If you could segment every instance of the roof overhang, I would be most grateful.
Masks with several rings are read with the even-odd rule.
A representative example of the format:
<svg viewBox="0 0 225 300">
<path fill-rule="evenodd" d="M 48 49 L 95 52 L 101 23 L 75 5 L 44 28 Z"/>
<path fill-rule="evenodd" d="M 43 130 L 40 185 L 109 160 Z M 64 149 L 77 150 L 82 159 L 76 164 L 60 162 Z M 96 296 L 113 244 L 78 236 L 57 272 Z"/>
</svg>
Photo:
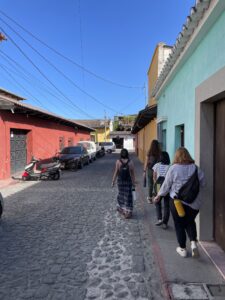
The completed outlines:
<svg viewBox="0 0 225 300">
<path fill-rule="evenodd" d="M 133 128 L 131 132 L 133 134 L 135 134 L 142 129 L 148 124 L 155 118 L 156 118 L 157 112 L 157 105 L 152 105 L 154 106 L 149 106 L 144 109 L 140 111 L 139 112 L 134 124 Z"/>
<path fill-rule="evenodd" d="M 8 99 L 4 96 L 0 95 L 0 110 L 8 110 L 12 112 L 14 114 L 26 115 L 26 117 L 32 116 L 38 118 L 47 120 L 51 120 L 59 124 L 62 124 L 71 127 L 73 127 L 75 131 L 80 130 L 82 130 L 90 132 L 95 131 L 94 129 L 70 120 L 59 116 L 47 111 L 45 111 L 35 107 L 28 104 L 25 104 L 13 99 Z"/>
</svg>

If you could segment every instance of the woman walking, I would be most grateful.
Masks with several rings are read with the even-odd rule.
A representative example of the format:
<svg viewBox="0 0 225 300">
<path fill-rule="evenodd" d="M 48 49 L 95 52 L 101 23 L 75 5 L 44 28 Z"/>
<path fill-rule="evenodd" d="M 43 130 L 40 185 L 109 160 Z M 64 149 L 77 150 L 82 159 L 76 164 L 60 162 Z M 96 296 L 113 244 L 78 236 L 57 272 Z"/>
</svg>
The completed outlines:
<svg viewBox="0 0 225 300">
<path fill-rule="evenodd" d="M 160 158 L 160 162 L 155 164 L 153 167 L 153 173 L 154 189 L 156 193 L 156 195 L 158 191 L 163 183 L 165 179 L 166 174 L 169 169 L 170 165 L 170 160 L 169 155 L 166 151 L 162 151 Z M 163 229 L 167 229 L 168 225 L 167 224 L 169 220 L 170 213 L 169 202 L 170 198 L 169 193 L 163 197 L 161 197 L 159 201 L 155 204 L 156 209 L 157 221 L 154 225 L 158 226 L 162 225 Z M 163 208 L 163 214 L 162 211 L 162 199 L 164 203 Z"/>
<path fill-rule="evenodd" d="M 132 187 L 135 187 L 135 180 L 134 167 L 133 162 L 129 159 L 129 155 L 127 149 L 122 149 L 120 155 L 120 159 L 116 161 L 114 174 L 113 175 L 112 184 L 112 188 L 115 184 L 116 178 L 117 180 L 118 187 L 117 206 L 117 211 L 122 214 L 123 214 L 125 218 L 131 218 L 132 216 L 133 206 L 132 191 Z"/>
<path fill-rule="evenodd" d="M 176 251 L 180 256 L 185 257 L 187 256 L 186 243 L 186 233 L 190 239 L 191 245 L 191 251 L 193 257 L 197 257 L 199 254 L 197 246 L 197 233 L 195 219 L 198 213 L 201 204 L 201 200 L 199 196 L 196 197 L 194 201 L 190 204 L 181 201 L 184 211 L 184 215 L 179 217 L 179 210 L 177 211 L 175 204 L 176 198 L 180 189 L 189 179 L 193 175 L 196 170 L 196 166 L 191 156 L 186 148 L 181 147 L 176 151 L 174 159 L 173 164 L 169 169 L 166 175 L 165 180 L 157 195 L 154 200 L 156 204 L 160 199 L 160 197 L 164 196 L 170 193 L 170 208 L 173 218 L 176 232 L 177 240 L 179 245 L 176 249 Z M 202 171 L 197 167 L 199 183 L 202 187 L 204 184 L 204 175 Z"/>
<path fill-rule="evenodd" d="M 147 171 L 148 185 L 148 195 L 147 200 L 151 205 L 153 202 L 153 179 L 153 166 L 159 161 L 161 153 L 161 151 L 159 143 L 157 140 L 153 140 L 148 151 L 145 161 L 144 165 L 143 176 L 145 177 Z"/>
</svg>

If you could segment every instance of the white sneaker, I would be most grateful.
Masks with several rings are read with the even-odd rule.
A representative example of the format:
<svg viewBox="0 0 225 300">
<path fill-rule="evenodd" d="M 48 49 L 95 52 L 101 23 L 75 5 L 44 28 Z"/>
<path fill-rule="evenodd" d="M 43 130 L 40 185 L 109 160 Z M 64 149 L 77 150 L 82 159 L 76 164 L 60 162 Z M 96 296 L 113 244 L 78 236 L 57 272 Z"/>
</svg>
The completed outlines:
<svg viewBox="0 0 225 300">
<path fill-rule="evenodd" d="M 186 248 L 177 247 L 176 250 L 177 253 L 182 257 L 187 257 L 187 252 Z"/>
<path fill-rule="evenodd" d="M 191 241 L 191 247 L 192 253 L 192 257 L 196 257 L 194 258 L 199 257 L 199 253 L 198 249 L 197 244 L 195 241 Z"/>
</svg>

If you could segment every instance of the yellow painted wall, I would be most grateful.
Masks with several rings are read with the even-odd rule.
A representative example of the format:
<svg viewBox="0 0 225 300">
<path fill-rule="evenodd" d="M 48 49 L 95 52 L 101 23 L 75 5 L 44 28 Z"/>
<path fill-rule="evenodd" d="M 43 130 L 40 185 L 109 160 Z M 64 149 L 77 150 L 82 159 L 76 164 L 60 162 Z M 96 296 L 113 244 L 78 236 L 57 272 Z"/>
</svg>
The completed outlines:
<svg viewBox="0 0 225 300">
<path fill-rule="evenodd" d="M 146 126 L 143 129 L 138 132 L 138 157 L 142 163 L 144 163 L 146 155 L 152 141 L 152 140 L 157 138 L 157 128 L 156 119 L 154 119 Z"/>
<path fill-rule="evenodd" d="M 110 141 L 110 129 L 108 128 L 106 128 L 106 132 L 104 128 L 99 128 L 101 129 L 96 129 L 97 137 L 95 138 L 97 138 L 96 142 L 99 142 Z M 105 138 L 106 135 L 106 140 Z"/>
</svg>

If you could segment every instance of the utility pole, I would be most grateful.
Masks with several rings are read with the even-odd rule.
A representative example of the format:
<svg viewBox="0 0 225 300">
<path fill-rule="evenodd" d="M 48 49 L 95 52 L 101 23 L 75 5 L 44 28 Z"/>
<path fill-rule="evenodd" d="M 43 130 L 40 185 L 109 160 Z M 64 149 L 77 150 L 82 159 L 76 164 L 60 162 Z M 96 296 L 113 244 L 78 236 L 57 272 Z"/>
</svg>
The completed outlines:
<svg viewBox="0 0 225 300">
<path fill-rule="evenodd" d="M 106 143 L 106 112 L 104 109 L 104 140 Z"/>
<path fill-rule="evenodd" d="M 144 88 L 143 86 L 144 93 L 145 107 L 147 104 L 147 96 L 146 85 L 144 82 Z"/>
</svg>

